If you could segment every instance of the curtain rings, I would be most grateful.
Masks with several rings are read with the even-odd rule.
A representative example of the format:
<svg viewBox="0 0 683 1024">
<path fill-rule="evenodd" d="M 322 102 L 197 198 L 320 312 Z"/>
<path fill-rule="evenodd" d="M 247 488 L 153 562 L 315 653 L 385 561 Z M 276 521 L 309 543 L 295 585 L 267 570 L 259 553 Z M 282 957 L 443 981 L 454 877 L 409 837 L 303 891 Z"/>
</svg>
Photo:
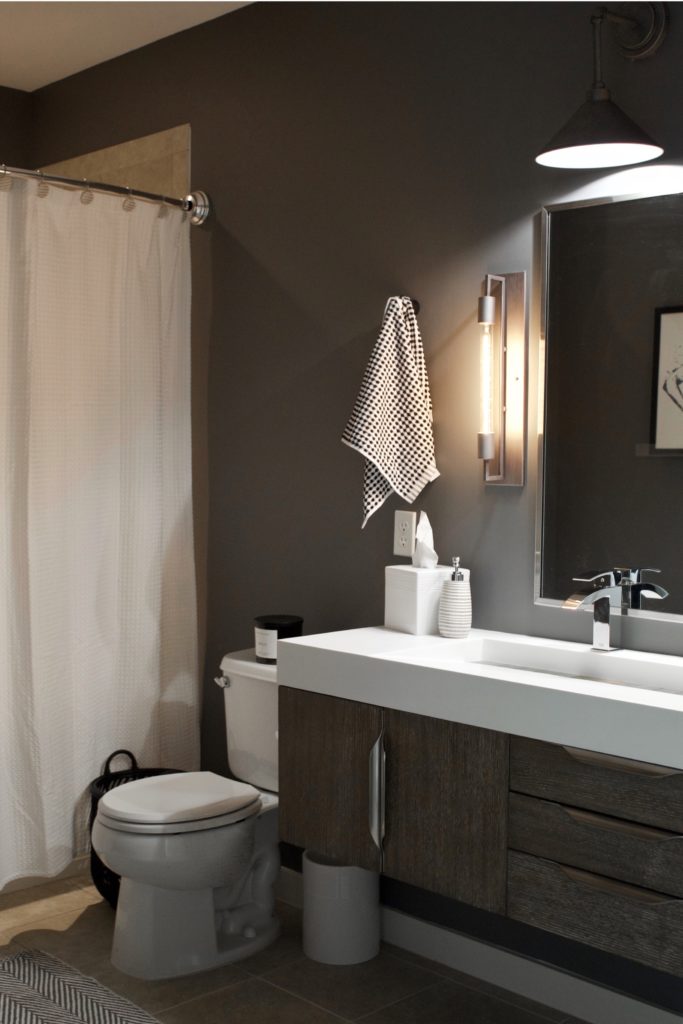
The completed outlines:
<svg viewBox="0 0 683 1024">
<path fill-rule="evenodd" d="M 39 179 L 36 190 L 36 193 L 39 198 L 44 198 L 48 196 L 50 189 L 48 182 L 44 178 L 44 173 L 42 170 L 38 170 Z"/>
<path fill-rule="evenodd" d="M 128 194 L 123 201 L 122 208 L 127 212 L 134 210 L 136 205 L 134 198 L 132 196 L 132 191 L 130 187 L 126 186 Z"/>
<path fill-rule="evenodd" d="M 94 193 L 90 186 L 88 179 L 83 179 L 83 188 L 80 195 L 80 202 L 84 205 L 88 205 L 94 201 Z"/>
</svg>

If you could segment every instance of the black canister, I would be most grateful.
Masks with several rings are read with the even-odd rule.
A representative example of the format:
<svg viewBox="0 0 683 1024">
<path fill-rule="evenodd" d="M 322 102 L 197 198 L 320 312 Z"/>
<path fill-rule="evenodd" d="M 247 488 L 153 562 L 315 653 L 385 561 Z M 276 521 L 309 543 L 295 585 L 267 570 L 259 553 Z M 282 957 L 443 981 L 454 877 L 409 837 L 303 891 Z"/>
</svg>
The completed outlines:
<svg viewBox="0 0 683 1024">
<path fill-rule="evenodd" d="M 261 615 L 254 618 L 255 647 L 256 661 L 261 663 L 275 664 L 277 660 L 277 640 L 298 636 L 302 634 L 303 617 L 293 615 L 276 615 Z"/>
</svg>

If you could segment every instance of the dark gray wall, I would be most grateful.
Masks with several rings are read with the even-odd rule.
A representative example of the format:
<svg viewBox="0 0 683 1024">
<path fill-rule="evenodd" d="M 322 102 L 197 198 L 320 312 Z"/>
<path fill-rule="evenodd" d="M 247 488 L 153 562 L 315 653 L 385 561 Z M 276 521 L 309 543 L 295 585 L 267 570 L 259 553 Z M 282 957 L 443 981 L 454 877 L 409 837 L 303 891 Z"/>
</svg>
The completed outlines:
<svg viewBox="0 0 683 1024">
<path fill-rule="evenodd" d="M 2 140 L 0 148 L 0 162 L 12 166 L 24 167 L 29 158 L 33 101 L 32 95 L 19 90 L 0 87 L 0 135 Z"/>
<path fill-rule="evenodd" d="M 588 639 L 590 620 L 533 606 L 535 368 L 531 379 L 530 483 L 522 490 L 484 489 L 476 456 L 478 345 L 476 301 L 485 272 L 532 271 L 540 206 L 566 198 L 582 184 L 602 176 L 540 169 L 532 155 L 578 106 L 590 82 L 590 5 L 585 3 L 256 4 L 43 89 L 36 94 L 34 163 L 50 162 L 188 121 L 192 124 L 193 183 L 211 193 L 217 209 L 211 224 L 192 235 L 196 370 L 207 382 L 206 409 L 195 391 L 197 437 L 208 436 L 208 623 L 203 745 L 206 767 L 225 767 L 222 698 L 211 680 L 223 652 L 252 645 L 252 616 L 270 612 L 302 613 L 307 633 L 382 622 L 384 564 L 392 562 L 392 516 L 400 501 L 389 501 L 361 533 L 361 459 L 339 442 L 389 294 L 417 296 L 434 402 L 437 461 L 442 474 L 415 504 L 429 513 L 442 560 L 457 552 L 471 569 L 476 626 Z M 629 66 L 606 41 L 605 73 L 617 100 L 679 160 L 683 157 L 681 125 L 683 29 L 677 5 L 672 5 L 671 33 L 655 61 Z M 635 624 L 631 643 L 682 652 L 681 627 Z M 531 315 L 533 369 L 539 316 Z M 532 278 L 532 302 L 538 303 L 537 281 Z"/>
</svg>

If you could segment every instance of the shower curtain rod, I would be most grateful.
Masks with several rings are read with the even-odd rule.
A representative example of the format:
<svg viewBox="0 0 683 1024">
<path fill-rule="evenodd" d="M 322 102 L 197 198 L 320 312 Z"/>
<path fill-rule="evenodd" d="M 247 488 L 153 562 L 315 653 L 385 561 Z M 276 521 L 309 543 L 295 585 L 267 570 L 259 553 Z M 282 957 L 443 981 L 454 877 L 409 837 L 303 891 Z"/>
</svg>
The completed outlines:
<svg viewBox="0 0 683 1024">
<path fill-rule="evenodd" d="M 48 174 L 40 170 L 31 170 L 12 167 L 2 164 L 0 168 L 0 177 L 4 174 L 37 179 L 49 183 L 103 192 L 107 192 L 131 197 L 160 202 L 177 207 L 190 214 L 191 224 L 204 224 L 211 211 L 211 204 L 208 195 L 200 190 L 192 192 L 180 199 L 171 198 L 157 194 L 122 186 L 90 181 L 86 179 L 75 179 Z"/>
</svg>

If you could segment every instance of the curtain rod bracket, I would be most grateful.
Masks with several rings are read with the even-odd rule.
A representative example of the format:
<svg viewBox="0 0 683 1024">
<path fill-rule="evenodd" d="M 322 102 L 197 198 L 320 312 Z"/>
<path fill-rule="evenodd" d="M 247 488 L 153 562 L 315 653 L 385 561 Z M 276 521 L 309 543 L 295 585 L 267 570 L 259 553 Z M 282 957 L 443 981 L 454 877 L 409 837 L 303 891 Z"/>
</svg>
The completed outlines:
<svg viewBox="0 0 683 1024">
<path fill-rule="evenodd" d="M 190 220 L 193 225 L 199 225 L 204 224 L 211 212 L 211 203 L 209 197 L 204 191 L 198 190 L 185 196 L 183 202 L 183 207 L 190 215 Z"/>
</svg>

